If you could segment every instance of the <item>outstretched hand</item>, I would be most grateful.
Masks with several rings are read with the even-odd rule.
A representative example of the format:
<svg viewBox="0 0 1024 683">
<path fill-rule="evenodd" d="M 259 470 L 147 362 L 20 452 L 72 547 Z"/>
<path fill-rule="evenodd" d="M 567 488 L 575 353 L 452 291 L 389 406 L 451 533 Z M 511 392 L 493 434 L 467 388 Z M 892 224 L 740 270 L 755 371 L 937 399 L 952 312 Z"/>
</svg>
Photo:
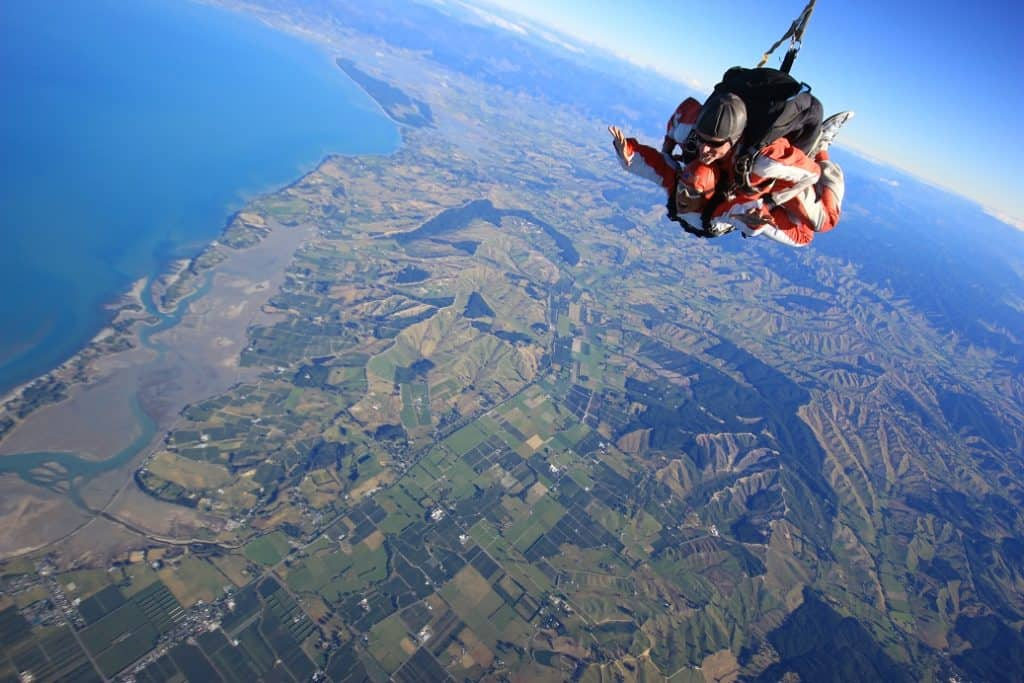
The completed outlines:
<svg viewBox="0 0 1024 683">
<path fill-rule="evenodd" d="M 630 165 L 632 158 L 632 154 L 628 154 L 627 149 L 627 141 L 625 136 L 621 129 L 616 126 L 609 125 L 608 129 L 613 138 L 613 143 L 617 154 L 624 165 Z"/>
</svg>

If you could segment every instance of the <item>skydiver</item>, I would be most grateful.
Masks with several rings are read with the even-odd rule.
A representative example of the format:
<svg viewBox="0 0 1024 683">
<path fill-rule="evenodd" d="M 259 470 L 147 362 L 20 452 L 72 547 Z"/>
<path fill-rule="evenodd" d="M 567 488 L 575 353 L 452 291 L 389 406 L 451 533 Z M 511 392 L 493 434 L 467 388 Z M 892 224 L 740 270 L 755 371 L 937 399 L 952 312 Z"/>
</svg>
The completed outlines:
<svg viewBox="0 0 1024 683">
<path fill-rule="evenodd" d="M 754 157 L 746 183 L 737 182 L 736 153 L 747 122 L 746 106 L 739 97 L 730 93 L 716 92 L 701 106 L 693 97 L 684 100 L 669 119 L 662 149 L 657 150 L 625 136 L 618 127 L 609 126 L 618 157 L 626 171 L 660 184 L 669 196 L 669 218 L 678 219 L 686 231 L 704 237 L 714 237 L 738 228 L 747 236 L 761 235 L 790 246 L 804 246 L 812 240 L 815 232 L 825 232 L 835 227 L 840 217 L 844 186 L 842 169 L 829 159 L 827 150 L 839 128 L 852 116 L 852 112 L 843 112 L 826 120 L 813 150 L 813 160 L 783 137 L 761 148 Z M 673 155 L 676 145 L 690 145 L 689 151 L 694 160 L 711 169 L 725 191 L 711 207 L 706 197 L 701 204 L 699 222 L 692 216 L 678 214 L 695 213 L 686 183 L 680 183 L 681 157 Z"/>
</svg>

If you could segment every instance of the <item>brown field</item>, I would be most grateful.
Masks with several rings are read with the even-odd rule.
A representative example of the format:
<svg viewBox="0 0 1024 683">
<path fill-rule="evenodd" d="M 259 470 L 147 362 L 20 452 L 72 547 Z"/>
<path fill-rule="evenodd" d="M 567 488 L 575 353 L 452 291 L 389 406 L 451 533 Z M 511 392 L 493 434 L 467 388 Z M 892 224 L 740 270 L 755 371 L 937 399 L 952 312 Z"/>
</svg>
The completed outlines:
<svg viewBox="0 0 1024 683">
<path fill-rule="evenodd" d="M 466 565 L 452 580 L 451 586 L 460 597 L 460 601 L 465 601 L 466 604 L 475 605 L 481 602 L 491 591 L 490 584 L 470 565 Z"/>
<path fill-rule="evenodd" d="M 534 409 L 543 404 L 548 400 L 548 396 L 543 393 L 537 393 L 537 395 L 531 396 L 524 400 L 524 405 L 530 409 Z"/>
<path fill-rule="evenodd" d="M 328 506 L 341 495 L 342 486 L 328 471 L 320 469 L 312 472 L 304 478 L 300 485 L 299 490 L 307 499 L 311 506 L 318 509 Z"/>
<path fill-rule="evenodd" d="M 257 520 L 252 523 L 253 528 L 264 529 L 275 529 L 286 523 L 300 523 L 302 518 L 300 510 L 291 506 L 282 504 L 271 516 L 264 520 Z"/>
<path fill-rule="evenodd" d="M 171 592 L 184 607 L 190 607 L 200 600 L 210 602 L 222 595 L 224 586 L 231 582 L 206 561 L 190 557 L 185 557 L 175 566 L 162 568 L 158 573 L 159 577 Z"/>
<path fill-rule="evenodd" d="M 304 596 L 302 599 L 302 607 L 313 621 L 318 621 L 330 617 L 332 612 L 329 606 L 319 596 Z"/>
<path fill-rule="evenodd" d="M 364 542 L 370 550 L 377 550 L 382 546 L 384 539 L 384 535 L 380 530 L 376 530 L 366 538 Z"/>
<path fill-rule="evenodd" d="M 201 513 L 196 510 L 159 501 L 147 495 L 132 484 L 124 488 L 110 506 L 109 511 L 119 518 L 157 534 L 172 537 L 188 538 L 201 529 L 219 533 L 223 528 L 223 519 Z"/>
<path fill-rule="evenodd" d="M 447 606 L 442 598 L 437 593 L 433 593 L 424 600 L 424 601 L 431 609 L 435 614 L 440 614 L 445 610 Z"/>
<path fill-rule="evenodd" d="M 212 562 L 222 574 L 238 587 L 242 587 L 254 578 L 245 570 L 248 564 L 245 558 L 238 555 L 226 555 L 217 558 L 213 558 Z"/>
<path fill-rule="evenodd" d="M 191 490 L 202 490 L 215 489 L 225 485 L 232 481 L 232 477 L 224 467 L 215 464 L 183 458 L 173 453 L 164 451 L 149 461 L 148 468 L 153 474 Z"/>
<path fill-rule="evenodd" d="M 544 484 L 537 482 L 527 491 L 526 500 L 527 505 L 532 505 L 542 498 L 548 493 L 548 489 Z"/>
<path fill-rule="evenodd" d="M 385 486 L 393 481 L 395 476 L 393 472 L 389 470 L 385 470 L 362 483 L 350 492 L 350 498 L 355 504 L 370 491 L 377 488 Z"/>
<path fill-rule="evenodd" d="M 13 596 L 13 601 L 19 608 L 23 608 L 37 601 L 42 600 L 49 599 L 49 591 L 45 585 L 40 585 L 17 594 Z"/>
<path fill-rule="evenodd" d="M 473 660 L 477 664 L 486 669 L 490 667 L 493 662 L 494 658 L 493 652 L 483 643 L 479 639 L 471 629 L 465 628 L 459 636 L 459 640 L 466 646 L 467 653 Z M 471 664 L 467 665 L 464 662 L 463 667 L 468 669 Z"/>
<path fill-rule="evenodd" d="M 159 578 L 157 574 L 148 564 L 141 563 L 124 568 L 125 573 L 130 579 L 130 584 L 126 586 L 119 588 L 126 597 L 131 597 L 149 586 Z"/>
<path fill-rule="evenodd" d="M 517 669 L 515 673 L 511 675 L 511 679 L 512 683 L 560 683 L 567 680 L 567 672 L 548 667 L 543 666 L 534 662 L 529 662 Z"/>
<path fill-rule="evenodd" d="M 704 675 L 705 681 L 716 683 L 733 683 L 739 680 L 740 666 L 734 653 L 726 649 L 714 653 L 704 658 L 701 664 L 701 668 Z"/>
<path fill-rule="evenodd" d="M 103 569 L 82 569 L 61 575 L 59 580 L 69 599 L 80 598 L 84 599 L 90 596 L 111 584 L 114 577 Z"/>
</svg>

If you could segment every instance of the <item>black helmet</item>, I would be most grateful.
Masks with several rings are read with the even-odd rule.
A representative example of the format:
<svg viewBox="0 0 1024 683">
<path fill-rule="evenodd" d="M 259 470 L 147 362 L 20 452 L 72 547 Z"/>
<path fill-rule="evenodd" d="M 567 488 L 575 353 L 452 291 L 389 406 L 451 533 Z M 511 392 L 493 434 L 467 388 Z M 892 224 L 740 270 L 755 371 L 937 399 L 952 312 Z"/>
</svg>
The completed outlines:
<svg viewBox="0 0 1024 683">
<path fill-rule="evenodd" d="M 715 92 L 710 95 L 701 108 L 695 127 L 697 132 L 710 138 L 726 139 L 735 144 L 740 138 L 747 124 L 747 109 L 742 99 L 733 93 L 723 92 Z"/>
</svg>

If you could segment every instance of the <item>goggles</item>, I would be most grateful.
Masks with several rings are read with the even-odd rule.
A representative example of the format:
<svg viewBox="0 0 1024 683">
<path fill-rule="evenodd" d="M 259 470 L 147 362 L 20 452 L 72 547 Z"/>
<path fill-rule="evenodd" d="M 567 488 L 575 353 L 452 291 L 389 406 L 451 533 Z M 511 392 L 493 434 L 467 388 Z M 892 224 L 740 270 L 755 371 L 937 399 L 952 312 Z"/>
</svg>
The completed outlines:
<svg viewBox="0 0 1024 683">
<path fill-rule="evenodd" d="M 692 201 L 705 196 L 705 193 L 699 191 L 692 187 L 691 187 L 684 183 L 680 182 L 676 186 L 677 197 L 681 197 L 688 201 Z"/>
</svg>

